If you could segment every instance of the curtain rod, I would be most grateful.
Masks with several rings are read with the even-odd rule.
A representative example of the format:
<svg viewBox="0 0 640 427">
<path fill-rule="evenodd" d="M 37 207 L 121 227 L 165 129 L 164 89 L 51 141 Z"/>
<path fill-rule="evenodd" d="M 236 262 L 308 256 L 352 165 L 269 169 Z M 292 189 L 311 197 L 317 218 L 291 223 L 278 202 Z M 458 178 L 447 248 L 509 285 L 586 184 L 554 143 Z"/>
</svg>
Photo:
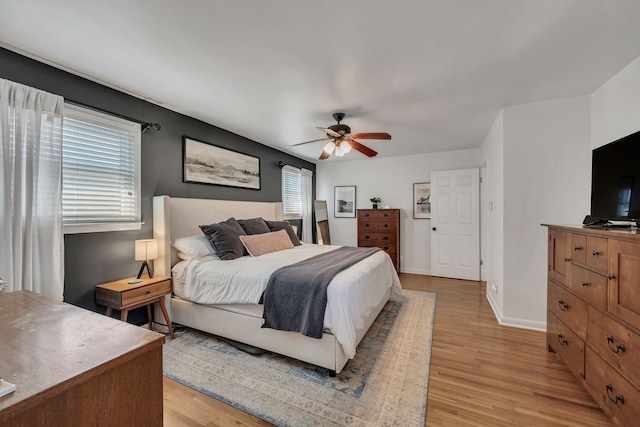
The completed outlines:
<svg viewBox="0 0 640 427">
<path fill-rule="evenodd" d="M 86 108 L 103 113 L 107 114 L 126 120 L 137 123 L 141 125 L 141 132 L 143 133 L 150 129 L 157 131 L 161 130 L 161 124 L 155 123 L 147 122 L 120 114 L 116 113 L 100 108 L 82 103 L 71 99 L 65 98 L 65 102 L 81 107 Z"/>
</svg>

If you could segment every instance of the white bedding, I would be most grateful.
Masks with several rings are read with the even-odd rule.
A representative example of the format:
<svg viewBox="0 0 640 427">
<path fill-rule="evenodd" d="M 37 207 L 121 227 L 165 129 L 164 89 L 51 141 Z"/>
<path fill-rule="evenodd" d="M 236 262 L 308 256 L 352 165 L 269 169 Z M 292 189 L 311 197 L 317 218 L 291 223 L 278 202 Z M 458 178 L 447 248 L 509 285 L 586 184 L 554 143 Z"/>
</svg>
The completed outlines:
<svg viewBox="0 0 640 427">
<path fill-rule="evenodd" d="M 224 261 L 210 257 L 195 258 L 177 263 L 172 269 L 174 281 L 174 293 L 181 298 L 201 304 L 258 304 L 271 273 L 280 267 L 298 262 L 321 253 L 337 249 L 340 246 L 303 244 L 294 248 L 255 257 L 246 256 L 233 260 Z M 390 286 L 400 288 L 400 281 L 389 256 L 384 251 L 380 251 L 336 275 L 327 288 L 327 305 L 323 327 L 330 329 L 349 358 L 354 358 L 356 346 L 356 329 L 363 327 L 364 320 L 379 303 Z"/>
</svg>

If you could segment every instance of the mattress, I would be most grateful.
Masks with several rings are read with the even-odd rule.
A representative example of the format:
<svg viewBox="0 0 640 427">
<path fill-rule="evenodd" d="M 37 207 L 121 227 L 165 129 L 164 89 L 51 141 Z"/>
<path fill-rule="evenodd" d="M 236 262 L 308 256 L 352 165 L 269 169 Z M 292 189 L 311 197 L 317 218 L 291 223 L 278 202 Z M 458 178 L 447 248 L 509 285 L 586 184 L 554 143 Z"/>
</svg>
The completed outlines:
<svg viewBox="0 0 640 427">
<path fill-rule="evenodd" d="M 172 269 L 174 281 L 173 293 L 183 299 L 200 304 L 220 306 L 226 306 L 226 310 L 238 310 L 256 317 L 262 317 L 262 309 L 259 302 L 271 273 L 280 267 L 298 262 L 316 255 L 336 249 L 340 246 L 305 244 L 297 247 L 256 257 L 247 256 L 228 261 L 222 261 L 213 257 L 194 258 L 177 263 Z M 337 274 L 327 288 L 327 307 L 325 312 L 324 327 L 329 329 L 340 343 L 346 355 L 351 358 L 355 355 L 356 339 L 356 330 L 363 327 L 364 321 L 379 304 L 391 287 L 400 288 L 399 278 L 388 255 L 381 250 L 373 255 Z"/>
</svg>

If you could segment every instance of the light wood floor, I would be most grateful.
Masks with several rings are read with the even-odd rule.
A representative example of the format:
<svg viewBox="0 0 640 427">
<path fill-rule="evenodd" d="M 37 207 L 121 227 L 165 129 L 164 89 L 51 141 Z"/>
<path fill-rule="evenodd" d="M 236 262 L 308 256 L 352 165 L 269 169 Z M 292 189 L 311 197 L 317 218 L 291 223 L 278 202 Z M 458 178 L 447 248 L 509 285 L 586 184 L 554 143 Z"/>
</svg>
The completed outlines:
<svg viewBox="0 0 640 427">
<path fill-rule="evenodd" d="M 484 286 L 480 283 L 401 273 L 402 288 L 436 293 L 437 297 L 426 426 L 613 426 L 563 364 L 557 361 L 555 355 L 546 351 L 545 333 L 499 326 L 486 299 Z M 164 426 L 266 426 L 270 424 L 195 391 L 164 377 Z"/>
</svg>

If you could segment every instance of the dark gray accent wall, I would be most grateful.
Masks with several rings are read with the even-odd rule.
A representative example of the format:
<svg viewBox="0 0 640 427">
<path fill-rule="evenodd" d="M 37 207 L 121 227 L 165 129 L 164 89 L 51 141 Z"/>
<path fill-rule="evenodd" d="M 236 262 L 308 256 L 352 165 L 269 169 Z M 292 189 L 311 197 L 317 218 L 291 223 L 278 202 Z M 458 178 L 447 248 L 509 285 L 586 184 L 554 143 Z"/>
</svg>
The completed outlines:
<svg viewBox="0 0 640 427">
<path fill-rule="evenodd" d="M 136 275 L 140 266 L 134 259 L 134 240 L 152 237 L 152 196 L 157 195 L 180 197 L 259 201 L 281 201 L 281 170 L 278 161 L 314 171 L 314 197 L 315 193 L 315 165 L 241 136 L 190 117 L 169 110 L 23 56 L 0 47 L 0 77 L 60 95 L 71 101 L 141 121 L 161 124 L 162 129 L 158 131 L 149 130 L 142 135 L 141 163 L 142 209 L 142 219 L 145 223 L 140 231 L 110 232 L 65 235 L 65 286 L 64 301 L 95 311 L 104 312 L 104 307 L 97 307 L 94 298 L 94 288 L 96 284 Z M 182 139 L 183 135 L 259 157 L 261 169 L 261 190 L 255 190 L 182 182 Z M 144 323 L 144 314 L 140 311 L 130 316 L 130 322 Z"/>
</svg>

